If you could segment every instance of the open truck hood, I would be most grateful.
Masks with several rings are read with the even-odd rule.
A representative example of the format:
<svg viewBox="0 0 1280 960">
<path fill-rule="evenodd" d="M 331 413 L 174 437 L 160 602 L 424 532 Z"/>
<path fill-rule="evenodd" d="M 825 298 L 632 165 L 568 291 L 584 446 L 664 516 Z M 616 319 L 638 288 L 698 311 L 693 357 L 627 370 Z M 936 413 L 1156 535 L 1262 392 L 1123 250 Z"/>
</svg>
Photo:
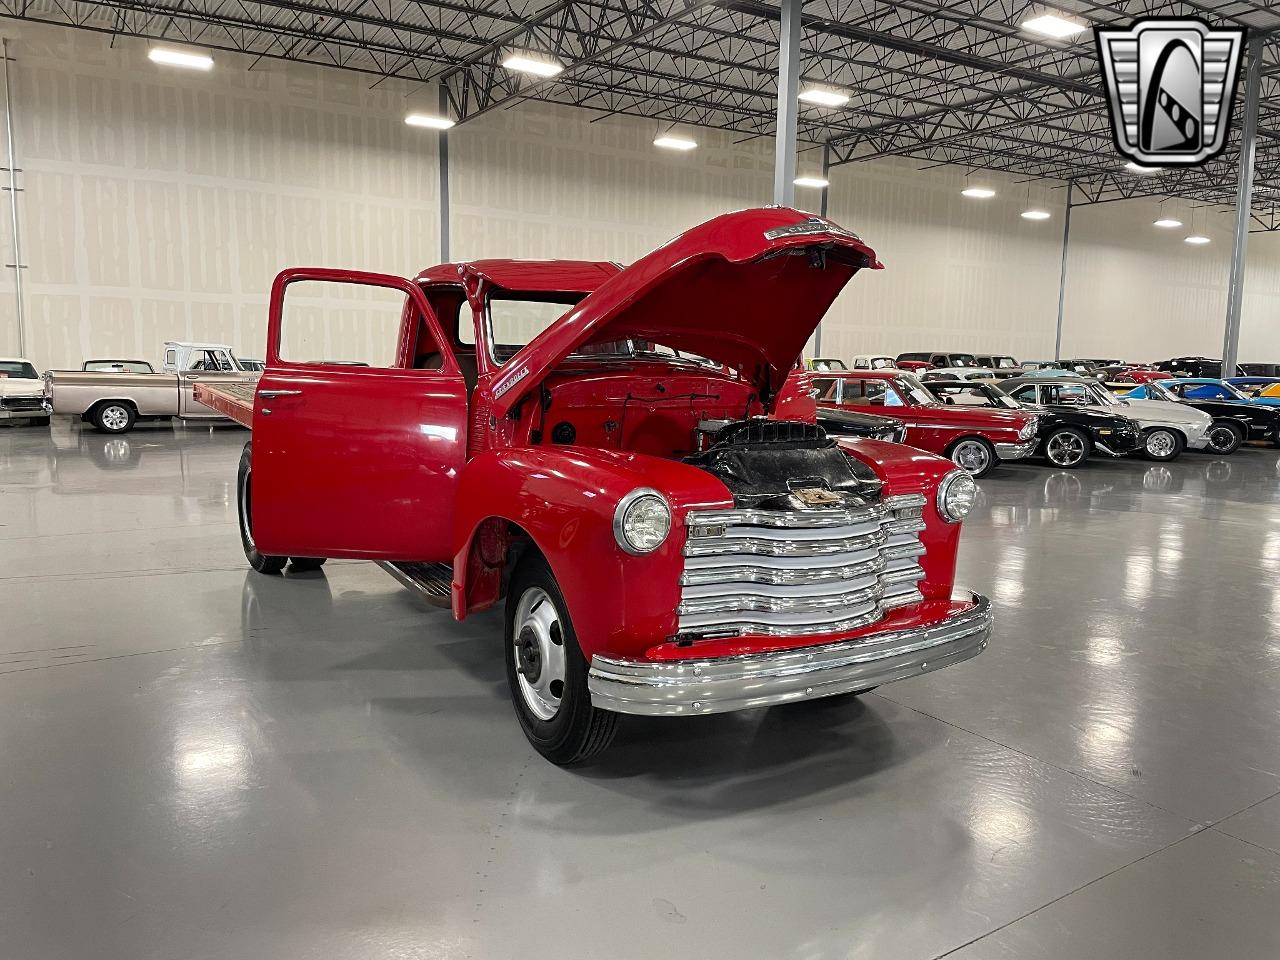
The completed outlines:
<svg viewBox="0 0 1280 960">
<path fill-rule="evenodd" d="M 733 369 L 753 382 L 770 404 L 833 300 L 859 268 L 882 268 L 874 253 L 858 236 L 826 220 L 790 208 L 768 207 L 725 214 L 691 229 L 611 277 L 510 359 L 492 386 L 498 412 L 506 413 L 565 359 L 589 345 L 629 339 L 646 340 L 703 357 Z"/>
</svg>

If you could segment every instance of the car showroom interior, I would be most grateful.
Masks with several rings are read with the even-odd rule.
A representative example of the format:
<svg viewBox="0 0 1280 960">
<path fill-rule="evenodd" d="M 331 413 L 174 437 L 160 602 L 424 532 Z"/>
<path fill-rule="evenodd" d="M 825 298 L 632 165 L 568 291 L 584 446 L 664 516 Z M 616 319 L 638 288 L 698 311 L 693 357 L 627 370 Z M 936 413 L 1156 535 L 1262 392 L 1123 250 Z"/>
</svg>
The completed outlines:
<svg viewBox="0 0 1280 960">
<path fill-rule="evenodd" d="M 980 0 L 23 0 L 0 8 L 0 960 L 641 960 L 732 957 L 807 960 L 1277 960 L 1280 944 L 1280 12 L 1270 3 Z"/>
</svg>

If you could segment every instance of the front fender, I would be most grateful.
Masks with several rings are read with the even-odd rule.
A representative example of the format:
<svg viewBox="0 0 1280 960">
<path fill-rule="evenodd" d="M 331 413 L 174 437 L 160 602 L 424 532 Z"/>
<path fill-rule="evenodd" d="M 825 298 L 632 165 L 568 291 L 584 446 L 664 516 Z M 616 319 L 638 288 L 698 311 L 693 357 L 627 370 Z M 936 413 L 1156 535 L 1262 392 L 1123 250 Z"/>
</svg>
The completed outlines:
<svg viewBox="0 0 1280 960">
<path fill-rule="evenodd" d="M 732 507 L 732 495 L 718 479 L 695 467 L 657 457 L 572 446 L 555 446 L 492 451 L 475 456 L 462 470 L 456 514 L 452 606 L 457 619 L 486 603 L 471 603 L 472 587 L 479 577 L 490 580 L 485 596 L 496 600 L 496 580 L 505 562 L 505 549 L 486 551 L 477 537 L 496 522 L 506 531 L 512 523 L 524 531 L 547 560 L 563 594 L 582 649 L 588 659 L 597 652 L 634 656 L 675 634 L 686 511 Z M 639 486 L 659 490 L 673 509 L 673 530 L 664 545 L 641 557 L 627 554 L 615 542 L 612 517 L 621 498 Z"/>
</svg>

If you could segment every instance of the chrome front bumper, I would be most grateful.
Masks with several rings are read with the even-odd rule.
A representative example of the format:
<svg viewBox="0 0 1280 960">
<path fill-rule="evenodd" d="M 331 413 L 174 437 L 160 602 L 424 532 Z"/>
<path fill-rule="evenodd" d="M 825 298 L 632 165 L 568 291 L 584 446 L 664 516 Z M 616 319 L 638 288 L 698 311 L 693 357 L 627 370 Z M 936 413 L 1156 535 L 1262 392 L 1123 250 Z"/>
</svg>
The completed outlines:
<svg viewBox="0 0 1280 960">
<path fill-rule="evenodd" d="M 977 655 L 987 646 L 992 620 L 989 599 L 976 594 L 966 595 L 975 605 L 928 627 L 889 631 L 818 646 L 760 654 L 666 662 L 635 661 L 595 655 L 589 668 L 588 685 L 593 705 L 613 712 L 654 716 L 674 716 L 719 713 L 811 699 L 865 689 L 950 666 Z"/>
<path fill-rule="evenodd" d="M 1029 441 L 1017 444 L 995 444 L 996 453 L 1001 460 L 1009 461 L 1023 459 L 1031 456 L 1035 451 L 1040 441 L 1037 437 Z"/>
<path fill-rule="evenodd" d="M 34 408 L 14 409 L 6 406 L 0 401 L 0 420 L 15 419 L 26 419 L 43 417 L 51 415 L 51 407 L 47 399 L 42 399 L 39 406 Z M 24 400 L 29 399 L 24 396 Z"/>
</svg>

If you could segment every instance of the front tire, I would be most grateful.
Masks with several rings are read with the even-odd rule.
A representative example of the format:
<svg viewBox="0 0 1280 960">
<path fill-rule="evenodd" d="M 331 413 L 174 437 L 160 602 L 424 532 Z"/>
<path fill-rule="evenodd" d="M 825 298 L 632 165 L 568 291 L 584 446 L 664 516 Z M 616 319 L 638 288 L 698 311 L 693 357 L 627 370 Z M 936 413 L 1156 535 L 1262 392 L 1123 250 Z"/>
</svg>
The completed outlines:
<svg viewBox="0 0 1280 960">
<path fill-rule="evenodd" d="M 1153 429 L 1147 433 L 1144 439 L 1144 454 L 1148 459 L 1159 462 L 1167 462 L 1176 459 L 1182 451 L 1183 445 L 1183 437 L 1177 432 L 1168 428 L 1159 427 Z"/>
<path fill-rule="evenodd" d="M 587 686 L 588 663 L 581 651 L 563 597 L 548 564 L 541 555 L 531 551 L 521 559 L 510 580 L 506 605 L 505 636 L 505 661 L 512 702 L 522 730 L 532 746 L 545 758 L 558 765 L 578 764 L 595 756 L 607 747 L 615 735 L 618 714 L 592 707 Z"/>
<path fill-rule="evenodd" d="M 133 407 L 127 403 L 114 401 L 107 401 L 96 407 L 90 417 L 90 421 L 98 431 L 113 434 L 121 434 L 129 432 L 137 421 L 137 414 Z"/>
<path fill-rule="evenodd" d="M 947 450 L 947 456 L 975 479 L 981 478 L 990 472 L 999 461 L 994 448 L 985 438 L 971 436 L 962 438 L 953 443 Z"/>
<path fill-rule="evenodd" d="M 1046 459 L 1054 466 L 1065 469 L 1074 469 L 1086 463 L 1089 457 L 1090 445 L 1088 437 L 1082 432 L 1073 428 L 1063 428 L 1052 433 L 1045 441 L 1044 451 Z"/>
<path fill-rule="evenodd" d="M 1207 436 L 1209 452 L 1222 456 L 1233 454 L 1240 446 L 1244 438 L 1243 430 L 1233 423 L 1217 422 L 1210 427 Z"/>
<path fill-rule="evenodd" d="M 279 575 L 288 561 L 288 557 L 261 554 L 257 549 L 252 533 L 251 456 L 251 443 L 246 443 L 243 449 L 237 476 L 237 502 L 240 534 L 245 555 L 251 567 L 259 573 L 270 575 Z"/>
</svg>

